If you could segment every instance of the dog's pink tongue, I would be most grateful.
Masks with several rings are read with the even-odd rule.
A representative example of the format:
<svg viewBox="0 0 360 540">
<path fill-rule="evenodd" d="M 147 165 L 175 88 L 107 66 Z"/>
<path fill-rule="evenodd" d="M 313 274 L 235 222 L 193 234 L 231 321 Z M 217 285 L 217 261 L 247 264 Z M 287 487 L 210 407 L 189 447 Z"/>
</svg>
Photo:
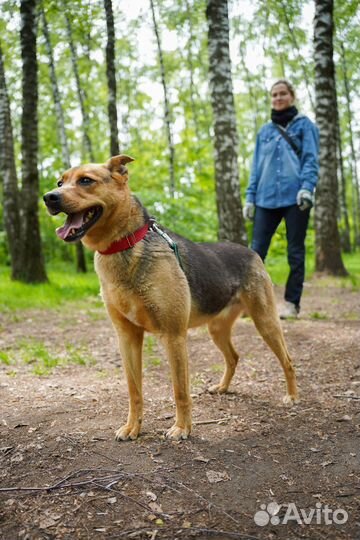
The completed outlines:
<svg viewBox="0 0 360 540">
<path fill-rule="evenodd" d="M 67 236 L 68 236 L 71 229 L 77 229 L 81 227 L 83 223 L 84 212 L 77 212 L 79 213 L 69 214 L 65 223 L 63 226 L 56 229 L 56 233 L 61 239 L 65 240 Z"/>
</svg>

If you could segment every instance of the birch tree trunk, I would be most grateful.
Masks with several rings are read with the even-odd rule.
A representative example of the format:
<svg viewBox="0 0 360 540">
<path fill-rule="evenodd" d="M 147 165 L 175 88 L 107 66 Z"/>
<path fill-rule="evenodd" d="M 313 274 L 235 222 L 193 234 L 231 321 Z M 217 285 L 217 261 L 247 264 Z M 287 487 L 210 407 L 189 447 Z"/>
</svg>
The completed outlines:
<svg viewBox="0 0 360 540">
<path fill-rule="evenodd" d="M 43 31 L 45 39 L 45 44 L 49 60 L 50 79 L 55 107 L 56 122 L 61 148 L 64 168 L 69 169 L 71 166 L 71 162 L 67 136 L 66 133 L 64 116 L 59 87 L 57 80 L 53 51 L 47 22 L 44 9 L 41 9 L 41 14 L 43 26 Z M 76 261 L 76 266 L 77 272 L 85 273 L 87 270 L 83 244 L 79 242 L 75 245 Z"/>
<path fill-rule="evenodd" d="M 337 223 L 338 207 L 338 189 L 336 143 L 337 138 L 336 127 L 336 110 L 337 106 L 336 99 L 335 72 L 333 58 L 333 0 L 315 0 L 314 40 L 315 78 L 316 102 L 316 119 L 320 132 L 320 175 L 316 193 L 315 221 L 316 243 L 316 271 L 325 272 L 335 275 L 347 275 L 341 256 L 339 233 Z"/>
<path fill-rule="evenodd" d="M 159 31 L 156 18 L 153 0 L 150 0 L 154 29 L 157 43 L 158 53 L 164 97 L 164 102 L 165 122 L 168 140 L 169 158 L 169 188 L 171 197 L 174 197 L 175 193 L 175 150 L 171 122 L 170 103 L 169 105 L 168 93 L 165 75 L 165 68 Z"/>
<path fill-rule="evenodd" d="M 11 279 L 20 279 L 21 275 L 21 238 L 20 215 L 18 182 L 15 159 L 13 136 L 10 107 L 6 82 L 2 50 L 0 45 L 0 174 L 3 184 L 3 204 L 4 222 L 11 264 Z"/>
<path fill-rule="evenodd" d="M 38 97 L 37 57 L 36 52 L 36 0 L 21 0 L 20 6 L 21 22 L 20 38 L 21 44 L 22 70 L 22 120 L 21 124 L 22 154 L 22 190 L 21 194 L 23 214 L 22 219 L 23 228 L 22 235 L 22 262 L 20 272 L 20 279 L 28 283 L 45 282 L 47 279 L 42 251 L 38 214 L 39 185 L 38 164 L 38 117 L 37 113 Z"/>
<path fill-rule="evenodd" d="M 340 227 L 340 246 L 345 253 L 351 253 L 350 227 L 348 210 L 347 199 L 346 179 L 344 169 L 343 157 L 342 140 L 341 135 L 339 113 L 338 108 L 336 108 L 336 127 L 337 143 L 338 159 L 340 178 L 340 187 L 339 191 L 340 199 L 340 204 L 339 206 L 341 223 L 342 227 Z"/>
<path fill-rule="evenodd" d="M 72 29 L 70 20 L 68 14 L 65 12 L 67 35 L 69 43 L 71 54 L 71 58 L 76 85 L 83 123 L 83 130 L 84 142 L 85 150 L 91 162 L 95 162 L 95 159 L 92 146 L 91 140 L 89 134 L 90 119 L 85 106 L 85 94 L 83 89 L 81 85 L 78 67 L 77 55 L 72 33 Z"/>
<path fill-rule="evenodd" d="M 115 36 L 114 21 L 112 5 L 112 0 L 104 0 L 104 6 L 106 15 L 107 33 L 106 58 L 106 70 L 108 86 L 108 111 L 110 127 L 110 146 L 111 156 L 115 156 L 119 154 L 118 130 L 117 99 L 117 92 L 115 64 Z"/>
<path fill-rule="evenodd" d="M 360 194 L 359 179 L 357 165 L 357 158 L 354 144 L 353 127 L 351 105 L 351 100 L 347 69 L 345 49 L 342 41 L 340 45 L 341 49 L 341 59 L 344 83 L 345 90 L 349 132 L 351 153 L 351 161 L 350 159 L 352 176 L 352 197 L 353 213 L 354 235 L 354 246 L 360 246 Z"/>
<path fill-rule="evenodd" d="M 201 139 L 198 117 L 198 113 L 195 100 L 196 88 L 194 80 L 194 71 L 193 50 L 192 50 L 195 39 L 191 14 L 191 8 L 189 0 L 185 0 L 185 6 L 187 13 L 187 19 L 189 31 L 189 38 L 187 44 L 187 58 L 189 70 L 190 82 L 190 99 L 191 107 L 194 129 L 197 141 L 199 143 Z"/>
<path fill-rule="evenodd" d="M 241 67 L 243 71 L 245 78 L 246 83 L 252 109 L 254 112 L 253 116 L 254 122 L 254 140 L 259 128 L 258 123 L 259 113 L 258 100 L 254 94 L 251 79 L 250 73 L 245 61 L 245 42 L 241 41 L 239 46 L 239 50 L 241 63 Z"/>
<path fill-rule="evenodd" d="M 215 180 L 216 186 L 217 209 L 219 224 L 218 236 L 220 240 L 226 240 L 241 243 L 247 246 L 247 236 L 243 218 L 240 194 L 238 159 L 238 141 L 232 82 L 229 46 L 229 31 L 228 8 L 227 0 L 208 0 L 206 12 L 208 23 L 209 80 L 214 121 Z"/>
</svg>

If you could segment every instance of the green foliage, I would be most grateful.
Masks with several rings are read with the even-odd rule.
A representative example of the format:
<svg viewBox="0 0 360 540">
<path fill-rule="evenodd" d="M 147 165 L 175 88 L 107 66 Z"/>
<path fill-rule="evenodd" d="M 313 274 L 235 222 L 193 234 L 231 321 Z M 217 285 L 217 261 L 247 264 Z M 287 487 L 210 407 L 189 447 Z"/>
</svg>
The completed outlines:
<svg viewBox="0 0 360 540">
<path fill-rule="evenodd" d="M 175 199 L 169 196 L 169 154 L 164 122 L 164 111 L 160 72 L 149 6 L 146 0 L 131 7 L 125 0 L 121 0 L 115 10 L 117 97 L 120 150 L 137 159 L 130 167 L 130 182 L 134 191 L 160 223 L 197 241 L 216 241 L 218 227 L 214 184 L 213 131 L 208 81 L 207 27 L 205 14 L 206 0 L 188 0 L 178 3 L 167 0 L 157 0 L 156 8 L 164 56 L 166 82 L 169 89 L 171 115 L 175 142 Z M 298 105 L 301 112 L 312 115 L 309 93 L 313 95 L 312 21 L 313 4 L 306 0 L 282 2 L 258 0 L 247 4 L 229 2 L 233 82 L 238 124 L 240 179 L 242 197 L 248 182 L 256 132 L 269 117 L 269 87 L 274 78 L 284 75 L 294 82 L 298 95 Z M 42 0 L 53 48 L 72 166 L 89 159 L 84 148 L 82 124 L 64 15 L 69 15 L 78 59 L 79 75 L 90 120 L 90 134 L 96 161 L 105 161 L 109 156 L 109 126 L 107 108 L 108 95 L 105 69 L 106 21 L 102 2 Z M 337 79 L 347 196 L 352 231 L 356 214 L 354 194 L 354 164 L 350 156 L 350 119 L 355 135 L 358 130 L 358 117 L 349 118 L 346 102 L 340 44 L 345 46 L 350 95 L 354 100 L 359 84 L 358 55 L 360 47 L 360 35 L 358 31 L 358 2 L 354 0 L 338 0 L 335 4 Z M 39 118 L 41 193 L 53 188 L 64 167 L 55 114 L 42 22 L 39 17 L 38 30 L 39 99 Z M 13 0 L 3 0 L 0 27 L 11 107 L 18 172 L 21 179 L 21 132 L 21 60 L 19 44 L 19 4 Z M 68 291 L 57 284 L 66 282 L 68 274 L 61 276 L 51 265 L 50 284 L 41 289 L 29 289 L 21 299 L 15 285 L 3 279 L 0 288 L 7 300 L 0 301 L 13 309 L 22 304 L 40 306 L 66 299 Z M 47 265 L 59 260 L 74 266 L 74 247 L 58 240 L 53 229 L 64 222 L 64 216 L 50 218 L 39 200 L 41 231 Z M 286 263 L 284 230 L 279 229 L 266 262 L 276 282 L 283 282 Z M 0 265 L 10 264 L 2 222 L 2 210 L 0 204 Z M 310 230 L 307 242 L 307 276 L 313 271 L 314 231 Z M 89 278 L 95 290 L 96 279 L 91 272 Z M 87 251 L 88 267 L 93 256 Z M 78 284 L 78 294 L 83 294 L 82 285 Z"/>
</svg>

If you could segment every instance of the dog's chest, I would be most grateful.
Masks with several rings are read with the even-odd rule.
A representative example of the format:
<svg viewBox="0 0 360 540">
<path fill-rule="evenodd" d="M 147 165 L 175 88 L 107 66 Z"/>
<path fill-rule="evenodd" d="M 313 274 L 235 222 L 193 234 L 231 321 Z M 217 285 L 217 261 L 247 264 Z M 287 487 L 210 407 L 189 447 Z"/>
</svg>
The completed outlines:
<svg viewBox="0 0 360 540">
<path fill-rule="evenodd" d="M 101 285 L 101 294 L 113 322 L 116 323 L 116 318 L 123 317 L 137 326 L 139 326 L 150 332 L 154 332 L 156 329 L 154 318 L 152 317 L 149 284 L 138 278 L 135 280 L 130 268 L 125 265 L 122 267 L 117 266 L 96 264 L 96 270 L 100 279 Z"/>
</svg>

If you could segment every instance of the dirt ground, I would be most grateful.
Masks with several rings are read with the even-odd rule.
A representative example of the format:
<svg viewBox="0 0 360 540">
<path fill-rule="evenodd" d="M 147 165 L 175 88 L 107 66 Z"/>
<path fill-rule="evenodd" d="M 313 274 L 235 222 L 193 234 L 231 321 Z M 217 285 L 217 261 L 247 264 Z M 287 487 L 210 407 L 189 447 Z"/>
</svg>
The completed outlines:
<svg viewBox="0 0 360 540">
<path fill-rule="evenodd" d="M 134 538 L 139 539 L 278 539 L 360 539 L 360 296 L 358 292 L 333 286 L 321 279 L 306 284 L 301 319 L 282 323 L 296 365 L 301 401 L 292 408 L 285 408 L 281 399 L 285 391 L 283 375 L 277 360 L 257 334 L 250 319 L 240 319 L 234 328 L 234 343 L 242 356 L 229 395 L 211 396 L 206 389 L 221 376 L 222 361 L 204 329 L 192 330 L 189 335 L 194 423 L 193 434 L 189 440 L 177 443 L 165 439 L 164 432 L 172 425 L 174 410 L 168 365 L 162 349 L 149 337 L 145 346 L 144 386 L 145 408 L 143 433 L 136 442 L 116 443 L 113 432 L 127 419 L 127 391 L 114 333 L 102 307 L 83 309 L 68 308 L 50 312 L 32 312 L 0 316 L 0 349 L 5 351 L 27 338 L 43 341 L 48 349 L 58 353 L 65 343 L 81 344 L 96 362 L 55 367 L 50 375 L 38 376 L 33 373 L 31 364 L 1 365 L 0 476 L 0 537 L 5 540 Z"/>
</svg>

